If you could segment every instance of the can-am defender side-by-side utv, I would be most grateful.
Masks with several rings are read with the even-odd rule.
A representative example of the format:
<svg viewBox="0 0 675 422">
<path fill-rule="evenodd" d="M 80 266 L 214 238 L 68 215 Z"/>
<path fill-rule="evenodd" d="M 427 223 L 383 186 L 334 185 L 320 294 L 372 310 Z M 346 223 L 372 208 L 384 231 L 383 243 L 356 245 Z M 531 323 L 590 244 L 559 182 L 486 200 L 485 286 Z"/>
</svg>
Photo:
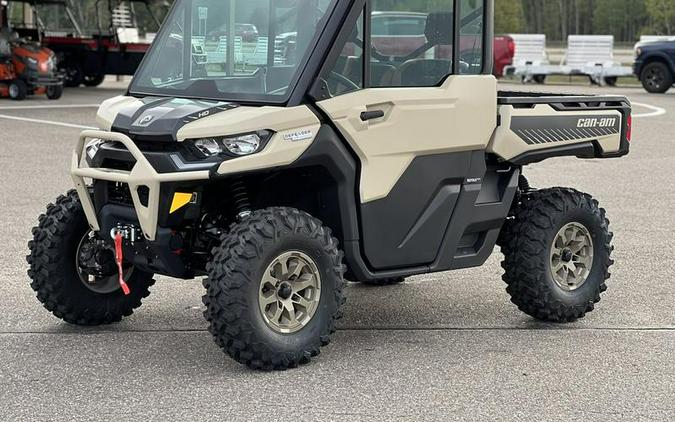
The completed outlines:
<svg viewBox="0 0 675 422">
<path fill-rule="evenodd" d="M 96 117 L 101 130 L 83 131 L 73 154 L 71 172 L 76 188 L 49 205 L 34 231 L 28 258 L 31 283 L 44 307 L 71 324 L 92 325 L 111 323 L 131 314 L 148 294 L 155 273 L 188 280 L 205 275 L 204 313 L 216 342 L 233 358 L 254 368 L 283 369 L 307 362 L 329 343 L 344 301 L 344 278 L 374 284 L 394 283 L 407 276 L 483 265 L 497 244 L 502 248 L 508 294 L 521 310 L 540 320 L 566 322 L 583 317 L 600 300 L 611 265 L 612 237 L 604 211 L 590 195 L 569 188 L 533 189 L 523 175 L 525 165 L 553 157 L 606 158 L 627 155 L 631 131 L 631 106 L 624 97 L 544 95 L 499 92 L 491 72 L 492 0 L 395 1 L 391 0 L 178 0 L 125 95 L 104 102 Z M 375 12 L 392 10 L 425 13 L 425 44 L 395 55 L 382 54 L 371 42 Z M 259 30 L 258 54 L 244 54 L 235 24 L 252 24 Z M 458 57 L 462 36 L 475 40 L 475 54 Z M 273 46 L 293 33 L 293 55 Z M 387 29 L 393 38 L 409 30 L 404 25 Z M 214 28 L 229 29 L 215 41 L 208 37 Z"/>
</svg>

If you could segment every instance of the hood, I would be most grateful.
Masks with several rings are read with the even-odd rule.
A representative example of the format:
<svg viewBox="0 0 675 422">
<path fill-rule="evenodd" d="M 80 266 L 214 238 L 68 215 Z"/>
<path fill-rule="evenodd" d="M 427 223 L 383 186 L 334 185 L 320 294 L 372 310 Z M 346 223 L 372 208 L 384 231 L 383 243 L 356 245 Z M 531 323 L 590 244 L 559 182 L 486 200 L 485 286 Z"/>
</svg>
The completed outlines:
<svg viewBox="0 0 675 422">
<path fill-rule="evenodd" d="M 178 131 L 185 125 L 238 107 L 235 103 L 160 97 L 147 97 L 140 99 L 129 97 L 118 97 L 104 103 L 101 107 L 97 119 L 103 128 L 128 135 L 133 139 L 172 142 L 177 141 Z"/>
<path fill-rule="evenodd" d="M 636 50 L 637 48 L 646 49 L 652 49 L 675 48 L 675 37 L 668 40 L 662 40 L 648 41 L 638 42 L 635 46 Z"/>
<path fill-rule="evenodd" d="M 98 110 L 97 123 L 101 129 L 125 134 L 136 140 L 164 142 L 180 142 L 190 139 L 225 136 L 249 133 L 261 130 L 269 130 L 282 137 L 286 136 L 290 140 L 304 140 L 313 137 L 307 134 L 317 133 L 320 122 L 315 113 L 305 105 L 293 107 L 261 106 L 257 107 L 236 105 L 232 103 L 212 101 L 154 97 L 138 98 L 127 96 L 120 96 L 105 101 Z"/>
</svg>

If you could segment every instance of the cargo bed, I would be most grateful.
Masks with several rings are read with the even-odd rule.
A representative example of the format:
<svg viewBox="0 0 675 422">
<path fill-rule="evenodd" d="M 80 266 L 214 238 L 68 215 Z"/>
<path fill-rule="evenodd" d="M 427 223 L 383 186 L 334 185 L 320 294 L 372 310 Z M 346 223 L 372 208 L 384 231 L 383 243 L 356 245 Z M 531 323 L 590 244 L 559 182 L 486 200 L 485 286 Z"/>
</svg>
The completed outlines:
<svg viewBox="0 0 675 422">
<path fill-rule="evenodd" d="M 630 102 L 623 96 L 598 96 L 508 91 L 500 91 L 498 95 L 499 125 L 488 147 L 488 152 L 493 153 L 501 159 L 518 165 L 522 165 L 557 156 L 575 156 L 581 158 L 608 158 L 626 155 L 629 150 L 631 111 Z"/>
</svg>

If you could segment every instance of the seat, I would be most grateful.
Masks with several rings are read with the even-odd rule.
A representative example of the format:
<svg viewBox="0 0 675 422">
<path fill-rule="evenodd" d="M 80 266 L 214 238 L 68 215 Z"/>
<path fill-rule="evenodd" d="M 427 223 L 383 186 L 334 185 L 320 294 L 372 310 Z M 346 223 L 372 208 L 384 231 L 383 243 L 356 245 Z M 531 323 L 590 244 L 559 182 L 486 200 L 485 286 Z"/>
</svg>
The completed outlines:
<svg viewBox="0 0 675 422">
<path fill-rule="evenodd" d="M 388 87 L 393 85 L 393 81 L 396 74 L 396 67 L 390 64 L 386 63 L 371 61 L 370 69 L 371 87 Z"/>
<path fill-rule="evenodd" d="M 11 58 L 12 53 L 11 42 L 14 36 L 11 30 L 4 28 L 0 33 L 0 60 L 5 61 Z"/>
<path fill-rule="evenodd" d="M 436 86 L 448 75 L 452 73 L 452 60 L 446 59 L 412 59 L 402 64 L 394 76 L 392 83 L 393 86 L 409 87 L 416 86 L 420 87 L 429 86 Z"/>
<path fill-rule="evenodd" d="M 452 12 L 438 12 L 428 14 L 425 31 L 426 44 L 408 56 L 409 60 L 400 65 L 392 79 L 392 86 L 436 86 L 448 75 L 452 73 L 452 59 L 436 57 L 440 46 L 452 46 L 454 37 L 454 21 Z M 431 57 L 426 52 L 432 52 Z"/>
</svg>

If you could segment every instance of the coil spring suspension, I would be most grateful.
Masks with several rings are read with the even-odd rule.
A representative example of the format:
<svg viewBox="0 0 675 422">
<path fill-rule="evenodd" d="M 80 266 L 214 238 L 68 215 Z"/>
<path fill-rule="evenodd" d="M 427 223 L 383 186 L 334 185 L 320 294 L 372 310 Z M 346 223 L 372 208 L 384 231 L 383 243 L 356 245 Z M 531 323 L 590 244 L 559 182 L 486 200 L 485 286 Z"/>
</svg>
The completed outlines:
<svg viewBox="0 0 675 422">
<path fill-rule="evenodd" d="M 240 220 L 247 217 L 251 215 L 251 204 L 248 193 L 246 185 L 243 179 L 237 178 L 232 181 L 231 186 L 231 195 L 235 208 L 237 215 L 237 219 Z"/>
<path fill-rule="evenodd" d="M 519 187 L 519 191 L 522 193 L 526 193 L 532 190 L 532 188 L 529 183 L 528 179 L 523 175 L 521 174 L 519 177 L 519 181 L 518 183 Z"/>
</svg>

